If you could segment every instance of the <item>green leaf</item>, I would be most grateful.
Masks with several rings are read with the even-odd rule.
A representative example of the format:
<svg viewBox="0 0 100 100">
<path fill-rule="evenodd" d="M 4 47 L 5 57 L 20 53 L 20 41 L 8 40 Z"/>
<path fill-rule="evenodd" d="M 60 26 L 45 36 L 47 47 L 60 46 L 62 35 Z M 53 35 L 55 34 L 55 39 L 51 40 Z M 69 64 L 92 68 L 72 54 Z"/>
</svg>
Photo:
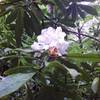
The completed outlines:
<svg viewBox="0 0 100 100">
<path fill-rule="evenodd" d="M 40 8 L 39 8 L 38 4 L 34 3 L 30 6 L 32 6 L 32 9 L 31 9 L 34 14 L 37 18 L 37 19 L 42 20 L 44 19 L 44 14 Z"/>
<path fill-rule="evenodd" d="M 33 28 L 34 30 L 33 24 L 30 17 L 29 16 L 29 15 L 26 11 L 24 14 L 24 24 L 25 32 L 30 36 L 32 36 L 34 31 Z"/>
<path fill-rule="evenodd" d="M 20 7 L 16 9 L 18 10 L 16 21 L 15 33 L 16 45 L 18 47 L 22 46 L 21 45 L 21 37 L 23 33 L 23 21 L 24 9 Z"/>
<path fill-rule="evenodd" d="M 13 7 L 13 6 L 8 4 L 0 3 L 0 16 L 4 16 L 6 14 L 10 12 L 10 11 Z"/>
<path fill-rule="evenodd" d="M 47 66 L 46 68 L 51 70 L 49 71 L 52 72 L 53 72 L 55 68 L 57 68 L 64 72 L 68 71 L 65 69 L 67 68 L 64 68 L 62 64 L 57 61 L 52 61 L 54 62 L 50 62 Z"/>
<path fill-rule="evenodd" d="M 95 8 L 92 7 L 87 5 L 81 5 L 80 3 L 79 7 L 86 12 L 92 15 L 93 15 L 97 16 L 98 14 Z"/>
<path fill-rule="evenodd" d="M 34 51 L 30 48 L 23 49 L 21 48 L 17 48 L 16 51 L 18 51 L 26 53 L 32 53 Z"/>
<path fill-rule="evenodd" d="M 72 54 L 68 54 L 67 57 L 69 59 L 78 60 L 82 62 L 89 61 L 96 62 L 100 62 L 100 54 L 91 54 L 93 53 L 85 54 L 78 53 L 74 53 Z"/>
<path fill-rule="evenodd" d="M 58 7 L 59 9 L 60 7 L 60 9 L 63 13 L 65 15 L 67 16 L 68 15 L 68 12 L 67 15 L 66 14 L 66 11 L 64 3 L 62 0 L 54 0 L 56 4 Z"/>
<path fill-rule="evenodd" d="M 78 14 L 77 9 L 77 5 L 78 4 L 74 3 L 72 5 L 72 20 L 75 22 L 77 20 Z"/>
<path fill-rule="evenodd" d="M 82 8 L 78 7 L 77 8 L 78 12 L 80 16 L 80 17 L 84 19 L 85 17 L 85 12 L 80 9 Z"/>
<path fill-rule="evenodd" d="M 41 28 L 39 20 L 37 19 L 37 15 L 36 17 L 33 11 L 28 11 L 28 12 L 31 17 L 30 19 L 33 27 L 32 26 L 33 29 L 31 30 L 35 30 L 32 32 L 35 32 L 37 35 L 40 34 L 41 30 Z"/>
<path fill-rule="evenodd" d="M 70 62 L 63 58 L 59 57 L 58 60 L 59 62 L 69 68 L 75 69 L 76 70 L 80 73 L 81 73 L 82 78 L 81 76 L 81 78 L 87 81 L 88 83 L 90 79 L 91 78 L 89 74 L 84 70 L 80 68 L 80 67 L 75 64 L 74 64 L 71 62 Z"/>
<path fill-rule="evenodd" d="M 13 12 L 12 10 L 10 14 L 6 19 L 6 23 L 9 24 L 15 20 L 16 19 L 17 11 L 18 10 L 13 10 Z"/>
<path fill-rule="evenodd" d="M 38 71 L 34 68 L 29 66 L 30 67 L 17 67 L 11 68 L 3 73 L 6 75 L 14 74 L 21 73 L 32 73 Z"/>
<path fill-rule="evenodd" d="M 13 74 L 8 76 L 1 80 L 0 81 L 0 98 L 13 92 L 17 90 L 18 89 L 30 79 L 31 79 L 34 74 L 32 73 L 24 74 L 18 73 L 20 74 Z"/>
<path fill-rule="evenodd" d="M 70 62 L 64 58 L 59 57 L 57 60 L 62 64 L 68 67 L 69 68 L 73 68 L 77 70 L 77 72 L 78 70 L 79 72 L 78 67 L 77 65 Z"/>
<path fill-rule="evenodd" d="M 100 67 L 99 66 L 95 68 L 96 72 L 100 72 Z"/>
<path fill-rule="evenodd" d="M 9 13 L 11 11 L 2 11 L 4 12 L 0 12 L 0 17 L 1 17 Z"/>
</svg>

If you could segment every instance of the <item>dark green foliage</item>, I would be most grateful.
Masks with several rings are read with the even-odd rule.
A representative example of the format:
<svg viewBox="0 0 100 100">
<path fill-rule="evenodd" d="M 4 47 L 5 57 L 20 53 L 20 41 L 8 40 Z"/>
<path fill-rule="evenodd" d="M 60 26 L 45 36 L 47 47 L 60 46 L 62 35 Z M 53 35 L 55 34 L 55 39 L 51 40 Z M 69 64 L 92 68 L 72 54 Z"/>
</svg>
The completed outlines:
<svg viewBox="0 0 100 100">
<path fill-rule="evenodd" d="M 90 17 L 99 15 L 94 7 L 87 5 L 81 4 L 81 1 L 87 1 L 92 2 L 95 0 L 38 0 L 6 0 L 0 3 L 0 76 L 2 76 L 5 78 L 0 77 L 0 100 L 8 99 L 5 100 L 12 100 L 12 97 L 14 97 L 14 100 L 64 100 L 64 97 L 66 97 L 70 100 L 82 100 L 88 98 L 87 100 L 93 100 L 99 97 L 100 92 L 99 91 L 99 86 L 97 83 L 98 88 L 95 94 L 91 88 L 93 80 L 100 77 L 100 48 L 99 50 L 100 44 L 99 40 L 100 26 L 99 22 L 96 29 L 95 27 L 96 25 L 93 26 L 93 29 L 90 29 L 90 35 L 77 32 L 77 28 L 81 31 L 82 27 L 78 23 L 80 20 L 86 22 L 90 19 Z M 55 28 L 60 25 L 67 35 L 66 40 L 69 39 L 69 35 L 74 34 L 78 39 L 73 41 L 71 45 L 70 43 L 69 49 L 65 55 L 55 58 L 51 61 L 47 59 L 49 59 L 48 51 L 42 52 L 36 52 L 26 48 L 31 48 L 31 44 L 36 40 L 37 35 L 41 34 L 41 29 L 46 28 L 50 26 Z M 73 79 L 72 74 L 68 69 L 76 70 L 79 74 Z M 23 96 L 20 99 L 17 95 L 18 89 Z M 50 7 L 52 8 L 48 8 L 48 4 Z M 51 12 L 47 11 L 51 9 Z M 75 26 L 75 31 L 71 30 L 74 29 Z M 24 85 L 24 87 L 21 86 Z M 24 90 L 24 92 L 21 91 Z M 91 34 L 92 31 L 92 36 Z"/>
<path fill-rule="evenodd" d="M 17 14 L 16 21 L 15 32 L 16 46 L 19 47 L 21 46 L 21 37 L 23 33 L 23 28 L 24 24 L 23 21 L 23 17 L 24 13 L 23 8 L 19 8 L 21 7 L 17 8 L 18 12 Z"/>
<path fill-rule="evenodd" d="M 19 10 L 14 9 L 16 10 L 12 10 L 10 14 L 10 15 L 7 16 L 6 23 L 9 24 L 13 22 L 14 21 L 15 21 L 17 15 L 17 11 Z"/>
<path fill-rule="evenodd" d="M 93 7 L 85 5 L 80 5 L 78 6 L 86 12 L 93 15 L 98 15 L 97 12 Z"/>
</svg>

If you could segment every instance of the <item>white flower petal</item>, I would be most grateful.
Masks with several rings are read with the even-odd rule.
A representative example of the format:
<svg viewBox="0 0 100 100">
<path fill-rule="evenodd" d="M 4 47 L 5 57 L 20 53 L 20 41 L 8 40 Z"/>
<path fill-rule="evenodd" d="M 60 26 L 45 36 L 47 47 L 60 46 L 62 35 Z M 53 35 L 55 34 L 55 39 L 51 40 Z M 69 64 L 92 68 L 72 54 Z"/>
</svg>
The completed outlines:
<svg viewBox="0 0 100 100">
<path fill-rule="evenodd" d="M 42 29 L 41 34 L 41 35 L 45 35 L 47 33 L 47 29 Z"/>
<path fill-rule="evenodd" d="M 99 78 L 97 76 L 93 81 L 91 87 L 92 90 L 95 94 L 97 92 L 99 83 Z"/>
<path fill-rule="evenodd" d="M 34 42 L 31 46 L 31 48 L 35 51 L 39 51 L 43 50 L 43 45 L 38 43 L 39 42 Z"/>
<path fill-rule="evenodd" d="M 59 38 L 63 38 L 67 35 L 66 34 L 65 32 L 62 32 L 62 28 L 61 27 L 57 27 L 56 30 L 56 34 Z"/>
<path fill-rule="evenodd" d="M 65 41 L 64 38 L 66 35 L 66 33 L 64 32 L 62 32 L 62 28 L 60 27 L 58 27 L 55 29 L 51 27 L 47 27 L 49 28 L 43 29 L 41 32 L 41 36 L 40 34 L 37 38 L 38 42 L 34 42 L 32 46 L 31 46 L 33 50 L 46 50 L 53 47 L 57 48 L 58 52 L 58 55 L 61 55 L 66 54 L 66 51 L 69 45 L 69 42 Z"/>
<path fill-rule="evenodd" d="M 45 43 L 46 39 L 44 36 L 40 35 L 37 37 L 38 42 L 39 42 L 42 43 L 40 42 Z"/>
<path fill-rule="evenodd" d="M 67 69 L 74 80 L 79 74 L 80 76 L 80 73 L 76 71 L 76 70 L 71 68 L 67 68 Z"/>
<path fill-rule="evenodd" d="M 62 40 L 64 41 L 59 41 L 58 46 L 59 53 L 64 54 L 66 54 L 66 50 L 67 50 L 69 46 L 69 42 Z"/>
</svg>

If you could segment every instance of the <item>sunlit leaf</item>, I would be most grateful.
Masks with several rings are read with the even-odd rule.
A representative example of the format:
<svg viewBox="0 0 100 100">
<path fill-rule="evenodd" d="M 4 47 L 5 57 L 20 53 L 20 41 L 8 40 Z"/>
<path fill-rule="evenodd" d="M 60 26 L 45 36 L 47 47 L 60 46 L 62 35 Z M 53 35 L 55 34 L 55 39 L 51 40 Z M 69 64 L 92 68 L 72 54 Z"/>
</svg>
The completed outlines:
<svg viewBox="0 0 100 100">
<path fill-rule="evenodd" d="M 67 57 L 69 59 L 78 60 L 83 62 L 86 61 L 99 62 L 100 62 L 100 54 L 91 54 L 93 53 L 86 54 L 74 53 L 72 54 L 68 54 Z"/>
<path fill-rule="evenodd" d="M 32 73 L 24 74 L 18 73 L 20 74 L 13 74 L 6 77 L 2 80 L 0 80 L 0 98 L 13 92 L 17 90 L 18 89 L 30 79 L 34 74 Z"/>
</svg>

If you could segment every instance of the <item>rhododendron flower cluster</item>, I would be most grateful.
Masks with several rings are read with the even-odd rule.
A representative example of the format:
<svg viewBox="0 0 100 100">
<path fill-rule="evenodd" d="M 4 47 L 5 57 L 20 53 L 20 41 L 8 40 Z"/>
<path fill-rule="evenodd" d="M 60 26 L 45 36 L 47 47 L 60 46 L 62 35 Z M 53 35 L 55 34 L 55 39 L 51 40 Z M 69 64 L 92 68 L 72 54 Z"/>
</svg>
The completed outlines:
<svg viewBox="0 0 100 100">
<path fill-rule="evenodd" d="M 60 56 L 66 54 L 66 51 L 68 47 L 70 42 L 66 41 L 65 40 L 66 33 L 62 31 L 62 28 L 60 27 L 58 27 L 55 29 L 51 27 L 47 27 L 49 28 L 46 28 L 41 31 L 41 36 L 40 34 L 37 38 L 37 42 L 34 42 L 31 46 L 31 48 L 35 51 L 39 51 L 48 50 L 48 53 L 51 55 L 56 55 Z"/>
</svg>

